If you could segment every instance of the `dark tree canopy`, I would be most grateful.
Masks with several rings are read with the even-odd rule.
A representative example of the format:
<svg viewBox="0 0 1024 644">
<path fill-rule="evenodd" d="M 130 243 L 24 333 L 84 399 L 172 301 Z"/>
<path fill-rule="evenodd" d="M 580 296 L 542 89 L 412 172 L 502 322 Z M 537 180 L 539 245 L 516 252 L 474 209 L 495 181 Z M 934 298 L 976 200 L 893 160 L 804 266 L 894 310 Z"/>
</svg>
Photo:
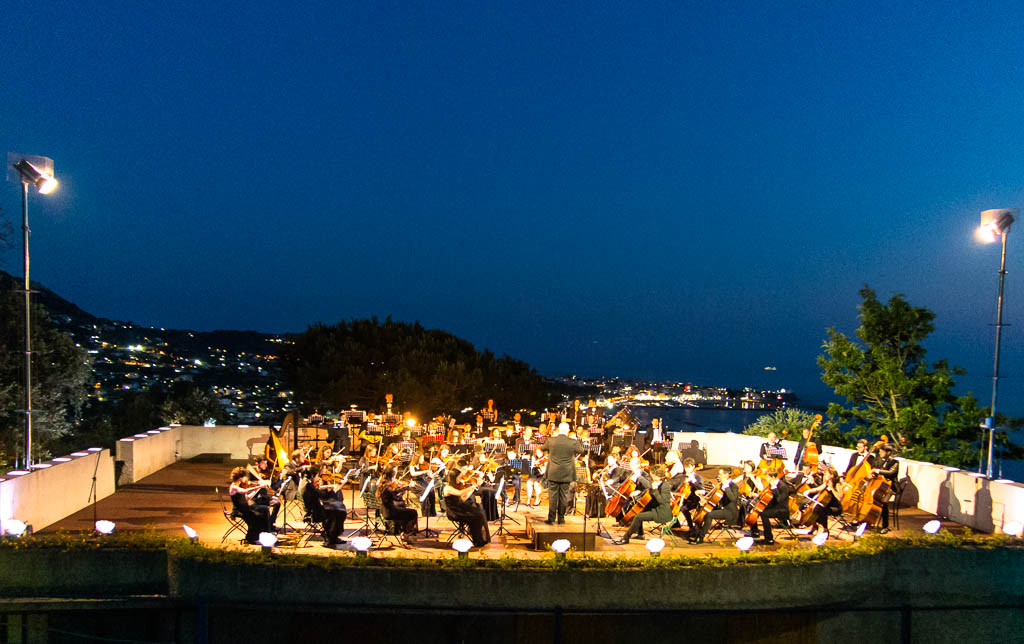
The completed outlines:
<svg viewBox="0 0 1024 644">
<path fill-rule="evenodd" d="M 419 323 L 395 322 L 389 317 L 382 322 L 377 319 L 344 321 L 332 326 L 317 323 L 298 336 L 284 357 L 286 377 L 304 408 L 343 410 L 353 403 L 366 410 L 384 407 L 385 394 L 392 393 L 396 410 L 412 411 L 417 419 L 443 412 L 452 413 L 469 406 L 477 408 L 492 397 L 499 409 L 540 408 L 546 404 L 547 388 L 544 379 L 525 363 L 507 356 L 497 358 L 489 351 L 477 351 L 472 344 L 444 331 L 424 329 Z"/>
<path fill-rule="evenodd" d="M 848 436 L 888 436 L 904 444 L 902 455 L 915 459 L 965 467 L 978 464 L 980 425 L 986 414 L 972 394 L 956 396 L 954 377 L 966 373 L 962 368 L 950 366 L 945 359 L 928 364 L 924 342 L 933 329 L 934 313 L 925 308 L 911 306 L 899 293 L 884 304 L 879 302 L 874 291 L 866 286 L 860 291 L 862 302 L 859 308 L 860 325 L 856 341 L 833 329 L 829 330 L 823 353 L 818 359 L 823 381 L 846 399 L 847 405 L 830 404 L 829 415 L 841 422 L 853 424 Z M 1001 432 L 996 441 L 1002 445 L 1001 457 L 1019 458 L 1020 449 L 1010 444 L 1006 432 Z M 828 429 L 836 433 L 839 424 L 833 420 Z"/>
<path fill-rule="evenodd" d="M 86 396 L 89 367 L 86 353 L 75 346 L 70 337 L 56 329 L 41 305 L 32 304 L 32 337 L 33 459 L 38 460 L 51 454 L 71 432 L 78 420 Z M 0 462 L 12 462 L 15 455 L 24 451 L 25 415 L 15 410 L 24 409 L 24 293 L 12 288 L 0 291 Z"/>
</svg>

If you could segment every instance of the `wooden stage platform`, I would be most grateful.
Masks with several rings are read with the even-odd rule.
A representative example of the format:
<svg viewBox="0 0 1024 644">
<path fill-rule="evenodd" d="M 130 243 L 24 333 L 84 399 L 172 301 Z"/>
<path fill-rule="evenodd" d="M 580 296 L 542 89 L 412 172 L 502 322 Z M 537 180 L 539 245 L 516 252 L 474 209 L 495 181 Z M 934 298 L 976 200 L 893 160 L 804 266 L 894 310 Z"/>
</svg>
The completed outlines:
<svg viewBox="0 0 1024 644">
<path fill-rule="evenodd" d="M 150 528 L 169 535 L 183 536 L 183 523 L 197 530 L 203 543 L 218 546 L 228 526 L 222 514 L 221 500 L 227 505 L 228 475 L 235 462 L 178 462 L 136 483 L 119 489 L 115 494 L 40 531 L 92 531 L 95 518 L 116 522 L 118 531 Z M 567 515 L 565 525 L 546 525 L 547 505 L 509 507 L 503 527 L 507 534 L 497 535 L 499 522 L 489 523 L 493 542 L 475 552 L 474 556 L 497 557 L 508 555 L 530 558 L 544 556 L 554 539 L 569 539 L 574 551 L 600 556 L 636 555 L 647 556 L 644 540 L 634 539 L 627 545 L 614 545 L 611 540 L 620 538 L 626 530 L 605 518 L 600 520 L 602 535 L 597 534 L 598 520 L 577 515 Z M 448 540 L 455 528 L 451 522 L 440 516 L 429 518 L 429 528 L 441 531 L 438 537 L 417 536 L 410 539 L 409 549 L 392 545 L 375 551 L 375 556 L 435 557 L 452 552 Z M 667 547 L 665 554 L 693 554 L 735 551 L 733 540 L 723 535 L 719 540 L 697 545 L 686 544 L 684 530 L 676 533 L 681 538 Z M 915 531 L 935 517 L 915 508 L 902 508 L 900 512 L 901 531 Z M 355 512 L 350 506 L 345 535 L 350 538 L 357 535 L 364 522 L 365 510 L 357 498 Z M 766 550 L 795 545 L 811 547 L 809 535 L 797 534 L 796 541 L 779 533 L 776 546 L 754 546 Z M 324 548 L 315 540 L 295 552 L 328 556 L 344 556 L 344 552 Z M 235 533 L 222 543 L 225 548 L 256 548 L 238 543 L 242 534 Z M 294 544 L 295 531 L 281 533 L 281 548 Z M 833 532 L 831 539 L 839 541 L 852 541 L 852 534 Z M 301 519 L 290 515 L 288 524 L 301 529 Z M 957 524 L 943 520 L 943 526 L 955 531 L 963 528 Z M 351 505 L 352 491 L 345 490 L 345 504 Z M 420 529 L 426 527 L 427 519 L 420 517 Z"/>
</svg>

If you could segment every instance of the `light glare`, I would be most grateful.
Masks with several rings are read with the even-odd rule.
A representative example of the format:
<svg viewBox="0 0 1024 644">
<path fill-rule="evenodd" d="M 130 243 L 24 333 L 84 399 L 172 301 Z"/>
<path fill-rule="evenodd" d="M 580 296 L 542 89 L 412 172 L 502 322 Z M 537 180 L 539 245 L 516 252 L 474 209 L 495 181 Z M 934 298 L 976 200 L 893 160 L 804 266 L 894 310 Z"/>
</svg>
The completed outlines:
<svg viewBox="0 0 1024 644">
<path fill-rule="evenodd" d="M 95 524 L 95 530 L 100 533 L 107 535 L 111 534 L 114 530 L 116 526 L 114 522 L 107 520 L 98 520 Z"/>
<path fill-rule="evenodd" d="M 929 534 L 936 534 L 940 530 L 941 526 L 941 522 L 938 520 L 933 520 L 926 523 L 923 527 L 924 531 Z"/>
</svg>

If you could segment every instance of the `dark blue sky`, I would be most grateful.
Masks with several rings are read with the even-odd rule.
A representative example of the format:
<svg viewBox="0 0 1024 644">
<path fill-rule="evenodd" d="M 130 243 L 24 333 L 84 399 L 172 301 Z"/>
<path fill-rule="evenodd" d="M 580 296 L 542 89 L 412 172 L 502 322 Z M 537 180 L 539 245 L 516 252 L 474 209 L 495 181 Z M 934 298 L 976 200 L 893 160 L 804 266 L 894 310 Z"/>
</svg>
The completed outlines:
<svg viewBox="0 0 1024 644">
<path fill-rule="evenodd" d="M 5 62 L 0 68 L 0 138 L 6 149 L 51 156 L 62 184 L 57 195 L 32 198 L 33 276 L 94 314 L 168 327 L 301 331 L 308 323 L 387 314 L 451 331 L 491 350 L 525 359 L 543 370 L 679 378 L 733 385 L 766 383 L 811 393 L 818 368 L 813 364 L 828 327 L 854 330 L 859 288 L 867 282 L 886 300 L 894 291 L 938 313 L 930 354 L 969 368 L 965 384 L 988 402 L 999 250 L 976 243 L 971 235 L 982 208 L 1024 206 L 1024 43 L 1012 29 L 1024 18 L 1019 4 L 890 3 L 673 3 L 622 8 L 610 3 L 442 3 L 221 3 L 67 2 L 6 6 L 0 30 Z M 1024 329 L 1010 326 L 1004 337 L 1004 409 L 1024 414 Z M 1020 324 L 1024 307 L 1023 244 L 1011 235 L 1006 321 Z M 0 207 L 17 224 L 18 186 L 4 184 Z M 19 252 L 3 257 L 5 268 L 20 274 Z"/>
</svg>

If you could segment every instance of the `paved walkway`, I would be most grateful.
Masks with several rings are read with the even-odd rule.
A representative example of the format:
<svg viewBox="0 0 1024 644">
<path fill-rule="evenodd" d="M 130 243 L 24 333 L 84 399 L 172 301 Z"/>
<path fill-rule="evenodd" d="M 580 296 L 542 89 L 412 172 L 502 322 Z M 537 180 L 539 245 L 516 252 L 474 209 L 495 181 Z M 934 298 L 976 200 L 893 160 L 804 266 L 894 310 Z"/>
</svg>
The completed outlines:
<svg viewBox="0 0 1024 644">
<path fill-rule="evenodd" d="M 42 531 L 48 533 L 58 530 L 92 531 L 95 518 L 115 521 L 118 530 L 139 530 L 149 527 L 167 535 L 183 536 L 183 523 L 195 529 L 204 543 L 219 546 L 227 526 L 217 488 L 227 508 L 231 504 L 227 497 L 228 475 L 235 463 L 178 462 L 134 484 L 120 488 L 116 493 L 92 506 L 76 513 Z M 529 509 L 523 506 L 507 515 L 519 523 L 506 522 L 505 526 L 512 534 L 495 538 L 475 556 L 500 557 L 510 552 L 518 557 L 537 558 L 546 553 L 532 549 L 526 530 L 528 513 L 535 522 L 546 518 L 546 505 Z M 390 547 L 375 552 L 382 556 L 394 555 L 432 557 L 453 552 L 446 540 L 454 527 L 442 517 L 430 518 L 430 528 L 441 531 L 441 537 L 412 539 L 410 549 Z M 731 538 L 696 546 L 686 544 L 685 536 L 666 549 L 665 554 L 694 554 L 735 552 Z M 620 546 L 600 537 L 595 540 L 595 554 L 600 556 L 647 555 L 643 541 L 634 539 L 629 545 Z M 902 508 L 900 512 L 901 531 L 919 531 L 926 522 L 938 518 L 915 508 Z M 318 541 L 313 541 L 296 552 L 329 556 L 347 556 L 343 551 L 334 551 L 321 547 Z M 346 521 L 346 533 L 350 535 L 363 524 L 364 508 L 357 498 L 357 519 Z M 760 550 L 778 549 L 794 542 L 781 534 L 776 534 L 777 546 L 755 546 Z M 239 544 L 237 533 L 223 543 L 226 548 L 256 548 Z M 614 527 L 606 520 L 601 521 L 616 539 L 623 534 L 624 528 Z M 853 540 L 852 533 L 834 534 L 833 538 L 848 542 Z M 809 535 L 797 535 L 797 543 L 811 547 Z M 582 517 L 568 517 L 569 525 L 582 527 Z M 955 531 L 963 528 L 958 524 L 943 520 L 943 526 Z M 351 512 L 352 491 L 345 489 L 345 501 Z M 284 533 L 281 544 L 294 543 L 294 536 Z M 587 531 L 595 530 L 596 520 L 587 521 Z M 491 524 L 492 535 L 498 530 L 497 522 Z M 425 527 L 426 519 L 420 518 L 420 529 Z M 301 527 L 301 522 L 296 520 L 289 523 Z"/>
</svg>

